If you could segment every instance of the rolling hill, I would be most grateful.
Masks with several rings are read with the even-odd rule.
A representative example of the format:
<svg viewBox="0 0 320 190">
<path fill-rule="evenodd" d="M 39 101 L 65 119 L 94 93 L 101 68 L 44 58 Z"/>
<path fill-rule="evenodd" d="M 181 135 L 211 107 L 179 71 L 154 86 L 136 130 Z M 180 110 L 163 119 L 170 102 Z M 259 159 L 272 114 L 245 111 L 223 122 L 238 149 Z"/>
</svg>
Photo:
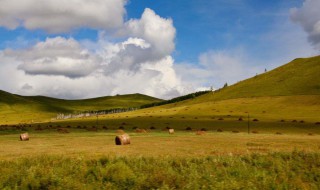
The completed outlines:
<svg viewBox="0 0 320 190">
<path fill-rule="evenodd" d="M 59 99 L 42 96 L 22 96 L 9 93 L 4 91 L 0 91 L 0 123 L 9 123 L 32 122 L 41 121 L 44 119 L 49 119 L 56 116 L 57 113 L 70 113 L 88 111 L 105 110 L 118 108 L 122 108 L 139 107 L 142 105 L 162 101 L 159 99 L 148 96 L 140 94 L 131 94 L 127 95 L 109 96 L 89 99 L 77 100 L 69 100 Z"/>
<path fill-rule="evenodd" d="M 129 117 L 136 118 L 147 119 L 149 123 L 155 123 L 155 119 L 151 119 L 148 117 L 158 118 L 169 121 L 177 120 L 177 125 L 182 126 L 192 123 L 196 126 L 202 125 L 200 121 L 206 121 L 223 126 L 230 122 L 228 125 L 237 126 L 239 118 L 247 118 L 248 114 L 253 118 L 261 122 L 272 123 L 279 123 L 280 120 L 292 122 L 309 123 L 313 124 L 320 121 L 320 77 L 318 76 L 320 72 L 320 56 L 296 59 L 291 62 L 266 73 L 261 74 L 228 87 L 218 90 L 214 92 L 210 92 L 195 98 L 166 105 L 140 110 L 130 113 Z"/>
</svg>

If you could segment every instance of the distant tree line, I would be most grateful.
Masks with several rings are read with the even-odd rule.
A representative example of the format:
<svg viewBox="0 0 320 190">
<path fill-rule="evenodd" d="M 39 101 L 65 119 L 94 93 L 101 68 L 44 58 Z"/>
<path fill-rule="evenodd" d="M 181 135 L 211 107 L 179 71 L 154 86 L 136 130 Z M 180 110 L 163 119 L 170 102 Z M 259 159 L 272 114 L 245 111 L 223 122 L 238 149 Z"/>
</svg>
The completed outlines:
<svg viewBox="0 0 320 190">
<path fill-rule="evenodd" d="M 158 106 L 174 103 L 190 99 L 193 99 L 194 98 L 210 92 L 212 91 L 207 90 L 209 91 L 201 91 L 193 93 L 178 97 L 168 100 L 154 103 L 146 104 L 141 106 L 140 108 L 146 108 Z"/>
</svg>

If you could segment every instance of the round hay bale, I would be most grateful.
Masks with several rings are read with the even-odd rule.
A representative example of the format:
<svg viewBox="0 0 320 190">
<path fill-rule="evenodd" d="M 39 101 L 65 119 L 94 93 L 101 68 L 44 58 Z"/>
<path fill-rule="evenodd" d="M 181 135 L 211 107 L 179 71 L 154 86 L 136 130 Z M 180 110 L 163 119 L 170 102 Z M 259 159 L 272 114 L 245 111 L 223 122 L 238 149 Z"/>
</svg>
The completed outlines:
<svg viewBox="0 0 320 190">
<path fill-rule="evenodd" d="M 20 140 L 23 141 L 28 141 L 29 139 L 29 134 L 27 133 L 22 133 L 24 134 L 20 134 Z"/>
<path fill-rule="evenodd" d="M 200 131 L 196 131 L 196 135 L 202 135 L 206 134 L 206 132 L 201 130 Z"/>
<path fill-rule="evenodd" d="M 223 130 L 221 129 L 217 129 L 217 132 L 223 132 Z"/>
<path fill-rule="evenodd" d="M 134 131 L 137 133 L 146 133 L 148 132 L 144 129 L 140 129 L 138 128 Z"/>
<path fill-rule="evenodd" d="M 170 129 L 168 130 L 169 134 L 174 134 L 174 129 Z"/>
<path fill-rule="evenodd" d="M 130 136 L 127 134 L 123 134 L 121 135 L 117 135 L 115 138 L 115 144 L 118 145 L 126 145 L 130 144 Z"/>
</svg>

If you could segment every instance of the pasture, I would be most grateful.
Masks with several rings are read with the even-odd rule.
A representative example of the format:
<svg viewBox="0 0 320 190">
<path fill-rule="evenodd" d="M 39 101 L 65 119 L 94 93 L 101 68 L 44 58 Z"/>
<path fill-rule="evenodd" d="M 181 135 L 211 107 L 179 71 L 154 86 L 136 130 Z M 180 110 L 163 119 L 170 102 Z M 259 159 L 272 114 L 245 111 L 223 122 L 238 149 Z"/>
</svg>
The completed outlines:
<svg viewBox="0 0 320 190">
<path fill-rule="evenodd" d="M 175 130 L 175 134 L 170 134 L 166 131 L 160 129 L 150 130 L 146 133 L 138 133 L 131 129 L 125 131 L 131 136 L 131 145 L 116 146 L 114 141 L 117 131 L 113 129 L 93 131 L 89 131 L 85 129 L 65 128 L 69 133 L 60 133 L 55 129 L 45 129 L 38 131 L 32 127 L 27 129 L 30 136 L 30 141 L 19 141 L 19 135 L 21 131 L 8 129 L 1 132 L 0 145 L 0 189 L 7 189 L 142 189 L 260 189 L 315 189 L 319 188 L 320 172 L 320 139 L 318 134 L 309 135 L 304 133 L 286 134 L 279 135 L 269 133 L 261 134 L 234 133 L 230 131 L 219 132 L 213 131 L 208 131 L 201 135 L 196 135 L 195 131 Z"/>
</svg>

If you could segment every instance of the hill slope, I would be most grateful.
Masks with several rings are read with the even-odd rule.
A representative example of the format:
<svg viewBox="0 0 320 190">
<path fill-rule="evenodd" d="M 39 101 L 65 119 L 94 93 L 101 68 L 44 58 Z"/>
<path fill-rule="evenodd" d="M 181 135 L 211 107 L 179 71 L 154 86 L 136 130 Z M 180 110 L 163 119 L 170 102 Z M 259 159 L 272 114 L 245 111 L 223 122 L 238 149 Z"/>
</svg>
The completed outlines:
<svg viewBox="0 0 320 190">
<path fill-rule="evenodd" d="M 320 122 L 320 77 L 318 77 L 320 70 L 320 56 L 317 57 L 297 59 L 287 64 L 268 72 L 243 81 L 236 84 L 211 93 L 211 92 L 189 100 L 133 112 L 128 115 L 134 118 L 141 115 L 141 120 L 146 120 L 151 116 L 154 118 L 162 118 L 170 121 L 177 120 L 181 122 L 179 126 L 192 122 L 199 123 L 202 121 L 215 122 L 219 125 L 225 126 L 229 121 L 231 126 L 239 125 L 238 118 L 246 118 L 249 113 L 251 118 L 256 118 L 261 122 L 274 122 L 279 123 L 280 120 L 300 121 L 304 123 L 310 122 L 311 123 Z M 154 122 L 149 119 L 149 122 Z"/>
<path fill-rule="evenodd" d="M 320 56 L 315 57 L 307 58 L 302 58 L 296 59 L 291 62 L 266 73 L 258 75 L 252 78 L 248 79 L 226 88 L 219 90 L 221 91 L 216 92 L 214 97 L 210 96 L 216 100 L 239 98 L 245 98 L 267 96 L 280 96 L 303 95 L 320 95 L 320 77 L 318 76 L 320 72 Z M 206 95 L 201 98 L 206 100 Z"/>
<path fill-rule="evenodd" d="M 138 107 L 142 105 L 162 101 L 159 99 L 148 96 L 140 94 L 136 94 L 113 96 L 109 96 L 90 99 L 76 100 L 69 100 L 57 99 L 48 97 L 40 96 L 22 96 L 9 93 L 4 91 L 0 91 L 0 123 L 22 122 L 39 121 L 43 119 L 48 119 L 55 116 L 58 113 L 68 113 L 86 111 L 104 110 L 117 108 L 121 108 Z"/>
</svg>

